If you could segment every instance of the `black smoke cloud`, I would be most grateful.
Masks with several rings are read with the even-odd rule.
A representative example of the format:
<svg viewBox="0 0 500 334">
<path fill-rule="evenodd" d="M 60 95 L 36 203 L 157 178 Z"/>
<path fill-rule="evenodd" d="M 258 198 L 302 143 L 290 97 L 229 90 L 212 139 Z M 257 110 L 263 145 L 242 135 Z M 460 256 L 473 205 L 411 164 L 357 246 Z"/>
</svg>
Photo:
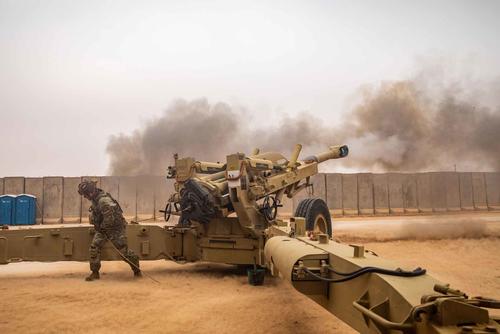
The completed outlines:
<svg viewBox="0 0 500 334">
<path fill-rule="evenodd" d="M 172 160 L 173 153 L 178 153 L 182 156 L 191 156 L 209 161 L 218 160 L 225 157 L 222 153 L 234 143 L 233 139 L 240 140 L 241 126 L 236 113 L 226 103 L 217 103 L 211 106 L 205 98 L 192 101 L 177 100 L 165 111 L 163 116 L 149 122 L 143 129 L 135 131 L 131 136 L 121 134 L 110 138 L 107 148 L 107 152 L 110 157 L 110 174 L 115 175 L 131 175 L 150 174 L 161 175 Z"/>
<path fill-rule="evenodd" d="M 500 111 L 498 107 L 494 110 L 482 106 L 471 98 L 463 99 L 460 88 L 447 89 L 439 94 L 422 90 L 417 81 L 401 81 L 382 84 L 378 87 L 364 94 L 363 100 L 349 115 L 351 122 L 349 132 L 344 131 L 343 139 L 350 144 L 357 157 L 346 162 L 349 166 L 365 170 L 390 171 L 409 171 L 452 170 L 456 167 L 462 170 L 500 170 Z"/>
<path fill-rule="evenodd" d="M 227 154 L 238 152 L 251 152 L 253 148 L 281 151 L 288 155 L 295 143 L 301 143 L 307 147 L 322 146 L 322 150 L 326 149 L 325 143 L 329 141 L 326 137 L 321 135 L 325 130 L 318 131 L 321 120 L 317 119 L 306 113 L 301 114 L 296 117 L 285 116 L 277 126 L 266 124 L 255 130 L 248 122 L 248 111 L 241 108 L 233 108 L 224 103 L 210 104 L 205 97 L 190 101 L 178 100 L 165 110 L 163 116 L 148 123 L 140 130 L 136 130 L 132 135 L 119 134 L 111 137 L 107 146 L 107 152 L 110 157 L 110 174 L 115 175 L 144 175 L 151 174 L 156 175 L 164 173 L 167 166 L 173 162 L 173 154 L 177 153 L 181 156 L 191 156 L 203 161 L 223 161 Z"/>
<path fill-rule="evenodd" d="M 159 118 L 152 120 L 142 128 L 129 135 L 120 134 L 110 138 L 107 149 L 110 159 L 110 174 L 115 175 L 133 175 L 150 174 L 161 175 L 172 161 L 172 153 L 178 153 L 182 156 L 192 156 L 200 160 L 223 161 L 228 153 L 249 152 L 256 147 L 265 150 L 276 150 L 288 155 L 296 142 L 304 145 L 304 154 L 323 151 L 330 145 L 344 143 L 350 146 L 350 156 L 346 159 L 325 164 L 324 171 L 332 171 L 339 166 L 352 171 L 407 171 L 452 170 L 455 165 L 461 170 L 500 170 L 500 108 L 493 109 L 483 106 L 473 98 L 460 94 L 465 89 L 456 85 L 435 90 L 422 83 L 421 78 L 394 82 L 387 82 L 363 89 L 357 104 L 350 112 L 344 113 L 342 122 L 331 124 L 306 112 L 293 116 L 286 116 L 277 124 L 268 124 L 263 120 L 249 123 L 247 110 L 222 103 L 211 104 L 205 99 L 175 101 Z"/>
</svg>

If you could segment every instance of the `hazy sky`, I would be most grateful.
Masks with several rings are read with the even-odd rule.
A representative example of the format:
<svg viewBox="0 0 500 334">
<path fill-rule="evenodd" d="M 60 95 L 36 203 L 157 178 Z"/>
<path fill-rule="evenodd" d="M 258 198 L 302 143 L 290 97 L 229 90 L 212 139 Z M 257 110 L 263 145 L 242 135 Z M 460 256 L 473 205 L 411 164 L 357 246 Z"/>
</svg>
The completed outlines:
<svg viewBox="0 0 500 334">
<path fill-rule="evenodd" d="M 459 67 L 463 65 L 476 77 L 493 78 L 500 74 L 500 1 L 304 1 L 47 1 L 0 0 L 0 176 L 87 175 L 105 174 L 109 165 L 105 150 L 109 135 L 120 133 L 129 133 L 162 112 L 173 99 L 207 97 L 212 103 L 220 100 L 249 108 L 253 118 L 269 122 L 280 118 L 283 113 L 293 114 L 305 110 L 318 114 L 320 118 L 334 122 L 350 102 L 360 85 L 407 78 L 420 62 L 436 58 Z"/>
</svg>

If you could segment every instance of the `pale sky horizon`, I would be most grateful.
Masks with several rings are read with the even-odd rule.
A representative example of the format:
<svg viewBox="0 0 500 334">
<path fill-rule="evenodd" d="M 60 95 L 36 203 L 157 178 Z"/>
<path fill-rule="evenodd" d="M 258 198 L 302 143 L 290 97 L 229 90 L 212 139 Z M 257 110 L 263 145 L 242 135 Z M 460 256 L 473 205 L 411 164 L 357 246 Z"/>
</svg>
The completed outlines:
<svg viewBox="0 0 500 334">
<path fill-rule="evenodd" d="M 437 60 L 478 80 L 498 80 L 500 76 L 500 1 L 146 1 L 66 1 L 0 0 L 0 93 L 1 155 L 0 176 L 106 175 L 109 161 L 105 151 L 109 136 L 120 133 L 129 134 L 153 118 L 160 116 L 169 104 L 177 98 L 190 99 L 205 97 L 212 103 L 223 101 L 252 111 L 252 119 L 279 120 L 282 115 L 308 111 L 329 122 L 335 122 L 351 105 L 354 94 L 363 85 L 409 78 L 421 62 Z"/>
</svg>

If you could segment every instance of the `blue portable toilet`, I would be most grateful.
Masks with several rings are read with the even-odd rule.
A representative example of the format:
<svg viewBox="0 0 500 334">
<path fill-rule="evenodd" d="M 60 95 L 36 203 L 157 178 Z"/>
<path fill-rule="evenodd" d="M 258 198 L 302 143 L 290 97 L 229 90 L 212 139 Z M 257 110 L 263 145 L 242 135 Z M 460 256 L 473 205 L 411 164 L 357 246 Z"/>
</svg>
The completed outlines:
<svg viewBox="0 0 500 334">
<path fill-rule="evenodd" d="M 15 202 L 16 196 L 6 194 L 8 195 L 1 195 L 0 198 L 0 225 L 13 225 L 14 221 L 15 209 Z"/>
<path fill-rule="evenodd" d="M 26 194 L 21 194 L 16 197 L 15 202 L 15 212 L 14 225 L 33 225 L 37 222 L 35 221 L 36 217 L 36 197 L 32 195 Z"/>
</svg>

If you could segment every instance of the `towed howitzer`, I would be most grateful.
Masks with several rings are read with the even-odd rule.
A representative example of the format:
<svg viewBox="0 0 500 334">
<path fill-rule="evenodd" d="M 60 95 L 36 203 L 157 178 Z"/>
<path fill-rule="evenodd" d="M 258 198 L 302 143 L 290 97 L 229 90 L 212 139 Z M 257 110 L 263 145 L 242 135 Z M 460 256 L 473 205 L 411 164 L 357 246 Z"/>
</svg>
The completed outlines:
<svg viewBox="0 0 500 334">
<path fill-rule="evenodd" d="M 297 144 L 289 161 L 278 152 L 268 152 L 259 154 L 259 150 L 254 150 L 253 154 L 249 156 L 239 153 L 228 155 L 226 164 L 201 162 L 188 158 L 179 159 L 175 154 L 175 166 L 169 168 L 176 180 L 175 188 L 176 192 L 170 197 L 168 206 L 166 210 L 167 214 L 175 214 L 180 215 L 180 225 L 185 226 L 191 221 L 206 222 L 211 218 L 220 217 L 226 217 L 234 213 L 238 216 L 240 224 L 245 228 L 255 231 L 264 229 L 276 219 L 278 210 L 285 195 L 290 199 L 306 187 L 311 187 L 310 178 L 318 173 L 318 164 L 331 159 L 345 158 L 348 154 L 348 147 L 344 145 L 330 147 L 328 151 L 308 157 L 303 160 L 298 160 L 302 146 Z M 179 210 L 173 212 L 172 208 Z"/>
<path fill-rule="evenodd" d="M 292 198 L 300 191 L 311 186 L 311 177 L 318 173 L 318 164 L 331 159 L 342 158 L 348 155 L 348 146 L 332 146 L 325 152 L 299 160 L 301 146 L 297 145 L 290 159 L 276 152 L 260 153 L 257 149 L 249 156 L 239 153 L 228 155 L 225 163 L 197 161 L 193 158 L 174 157 L 175 165 L 169 168 L 167 176 L 175 179 L 175 191 L 170 197 L 164 211 L 166 221 L 172 215 L 180 216 L 177 225 L 129 224 L 126 230 L 130 248 L 144 260 L 168 259 L 180 263 L 204 261 L 260 267 L 249 271 L 249 282 L 263 284 L 263 277 L 256 274 L 265 269 L 289 282 L 301 293 L 307 296 L 356 330 L 363 333 L 500 333 L 499 319 L 489 315 L 488 308 L 500 308 L 500 301 L 478 297 L 473 298 L 436 280 L 423 269 L 404 270 L 397 264 L 368 252 L 360 245 L 346 245 L 333 240 L 330 212 L 324 200 L 317 198 L 305 198 L 299 202 L 292 217 L 288 220 L 277 218 L 277 212 L 284 197 Z M 92 226 L 83 225 L 70 227 L 44 226 L 37 228 L 0 230 L 0 264 L 15 261 L 88 261 L 88 248 L 95 230 Z M 102 260 L 122 260 L 119 256 L 105 247 L 101 255 Z"/>
</svg>

